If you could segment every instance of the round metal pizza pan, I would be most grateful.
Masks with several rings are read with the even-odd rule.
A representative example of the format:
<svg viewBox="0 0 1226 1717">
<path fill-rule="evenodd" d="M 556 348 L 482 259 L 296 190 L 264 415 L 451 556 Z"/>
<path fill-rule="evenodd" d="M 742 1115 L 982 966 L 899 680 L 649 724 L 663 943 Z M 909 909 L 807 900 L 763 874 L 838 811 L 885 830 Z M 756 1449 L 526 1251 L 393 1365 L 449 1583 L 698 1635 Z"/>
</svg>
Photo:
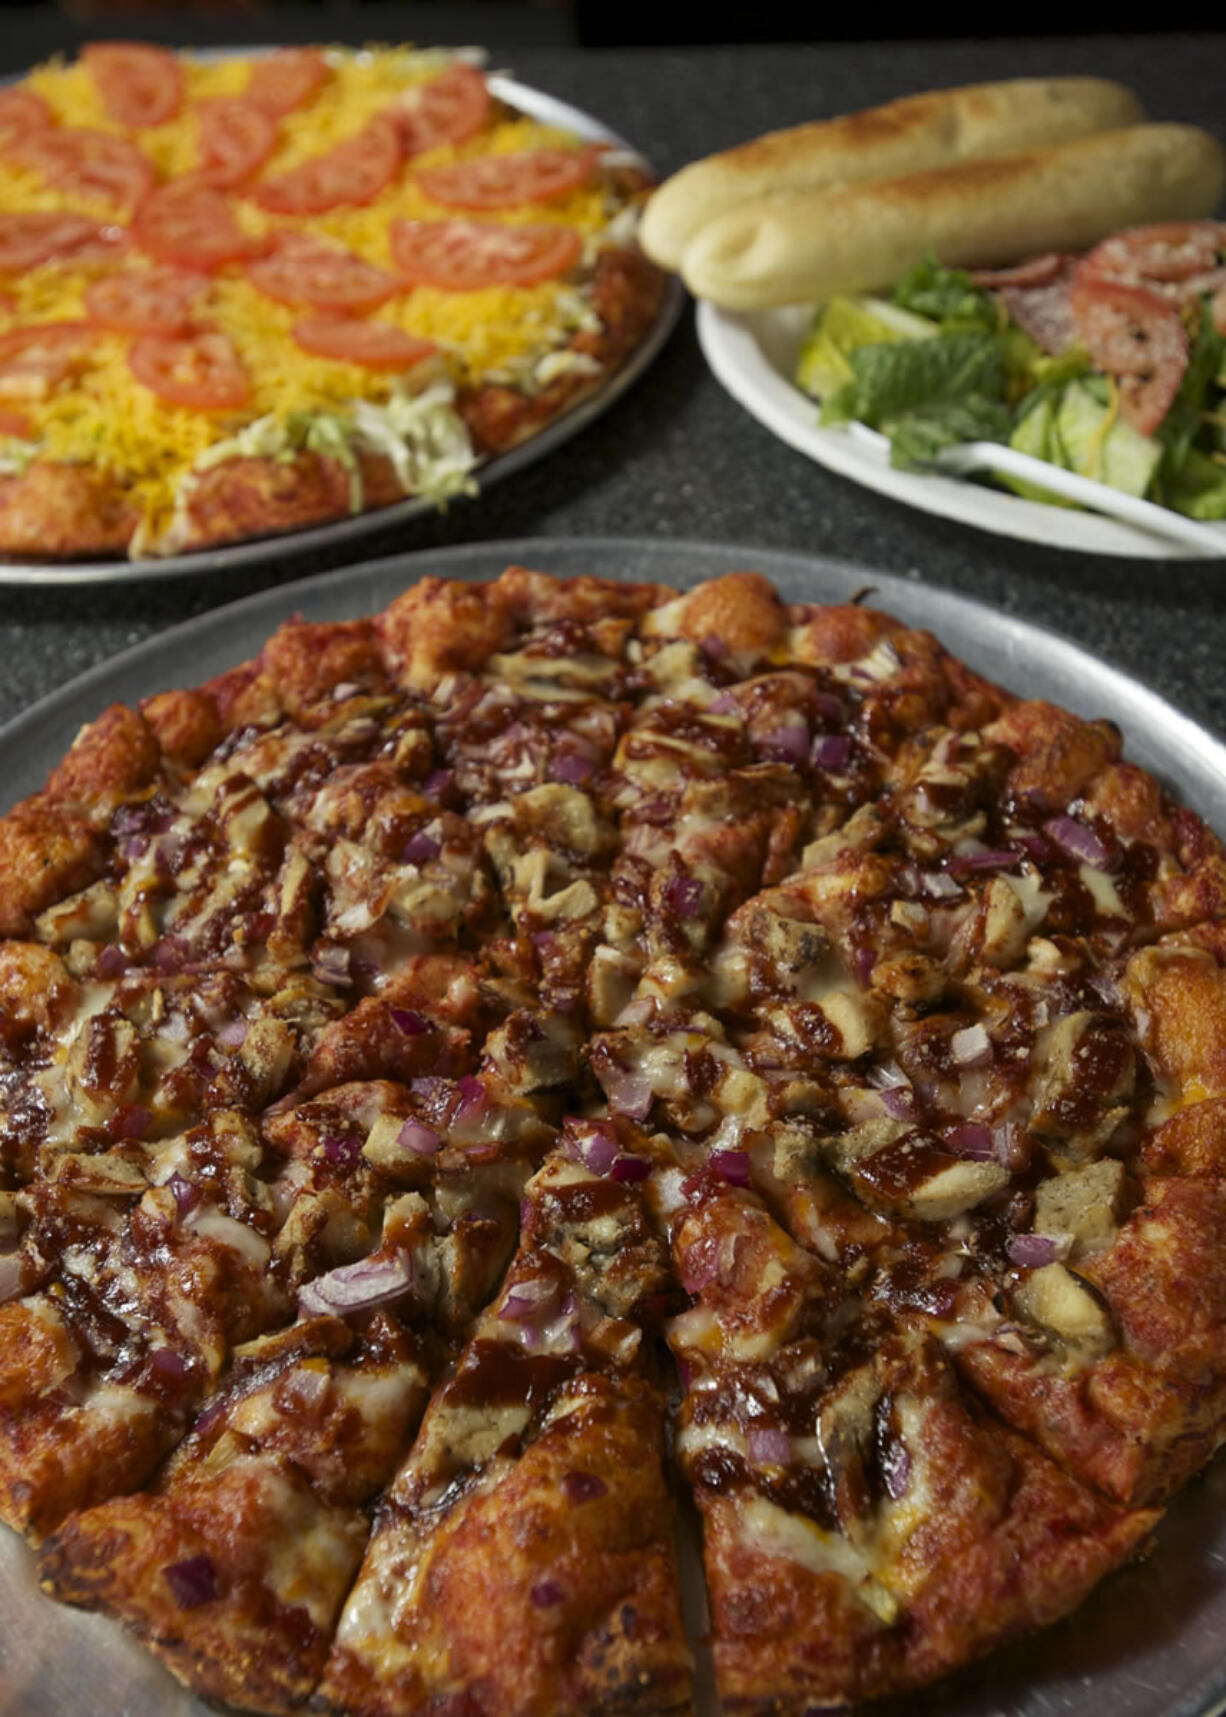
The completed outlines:
<svg viewBox="0 0 1226 1717">
<path fill-rule="evenodd" d="M 0 587 L 111 585 L 221 573 L 230 569 L 278 563 L 296 555 L 348 547 L 356 554 L 364 537 L 438 511 L 433 501 L 411 498 L 384 508 L 295 532 L 163 558 L 86 560 L 56 563 L 0 559 Z M 661 350 L 677 322 L 687 297 L 677 277 L 668 277 L 659 310 L 645 339 L 607 381 L 524 443 L 480 465 L 474 473 L 478 495 L 449 503 L 457 507 L 480 502 L 480 492 L 550 453 L 605 412 L 635 383 Z M 500 73 L 488 77 L 490 89 L 499 98 L 537 121 L 594 141 L 604 141 L 635 153 L 633 145 L 597 119 L 559 99 Z M 207 50 L 199 58 L 226 57 L 237 50 Z M 241 52 L 252 56 L 266 50 L 248 47 Z"/>
<path fill-rule="evenodd" d="M 1058 636 L 953 594 L 821 557 L 683 541 L 542 538 L 471 545 L 401 556 L 277 588 L 191 620 L 83 675 L 0 730 L 0 806 L 38 787 L 80 726 L 116 698 L 129 701 L 178 685 L 192 685 L 253 654 L 280 621 L 294 613 L 318 622 L 373 613 L 420 576 L 489 579 L 513 562 L 552 572 L 688 584 L 722 572 L 756 566 L 791 599 L 844 600 L 868 588 L 875 604 L 929 629 L 970 665 L 1008 686 L 1120 724 L 1128 755 L 1164 779 L 1175 793 L 1220 829 L 1226 829 L 1226 748 L 1144 686 Z M 1107 1579 L 1071 1618 L 948 1678 L 926 1693 L 872 1707 L 878 1717 L 1113 1717 L 1217 1717 L 1226 1710 L 1226 1462 L 1225 1455 L 1174 1499 L 1145 1560 Z M 36 1591 L 31 1555 L 15 1535 L 0 1529 L 0 1711 L 31 1717 L 94 1717 L 102 1711 L 133 1717 L 205 1717 L 209 1708 L 185 1692 L 113 1623 L 53 1605 Z M 687 1536 L 682 1552 L 693 1633 L 701 1634 L 703 1604 L 693 1543 Z M 716 1708 L 700 1646 L 698 1712 L 713 1717 Z"/>
</svg>

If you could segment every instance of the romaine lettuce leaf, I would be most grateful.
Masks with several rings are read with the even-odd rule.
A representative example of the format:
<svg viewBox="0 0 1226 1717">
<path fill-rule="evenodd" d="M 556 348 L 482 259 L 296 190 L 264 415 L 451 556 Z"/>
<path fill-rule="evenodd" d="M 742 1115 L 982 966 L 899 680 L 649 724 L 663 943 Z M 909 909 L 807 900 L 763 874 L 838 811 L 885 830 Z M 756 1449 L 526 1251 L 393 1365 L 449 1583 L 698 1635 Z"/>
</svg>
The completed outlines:
<svg viewBox="0 0 1226 1717">
<path fill-rule="evenodd" d="M 876 428 L 923 408 L 961 403 L 973 397 L 1004 401 L 1005 367 L 1000 337 L 978 333 L 963 333 L 922 340 L 864 346 L 848 355 L 854 378 L 828 398 L 819 419 L 824 424 L 858 420 Z"/>
<path fill-rule="evenodd" d="M 894 291 L 894 302 L 903 308 L 938 322 L 943 330 L 997 333 L 1004 327 L 1004 314 L 995 299 L 987 292 L 976 287 L 966 271 L 944 267 L 931 255 L 901 277 Z"/>
<path fill-rule="evenodd" d="M 1188 448 L 1177 472 L 1170 480 L 1163 478 L 1162 503 L 1193 518 L 1209 521 L 1226 520 L 1226 467 L 1195 448 Z"/>
<path fill-rule="evenodd" d="M 882 426 L 891 443 L 891 465 L 900 469 L 915 469 L 934 463 L 942 450 L 952 445 L 974 440 L 1007 441 L 1012 427 L 1012 413 L 1001 401 L 977 395 L 971 395 L 959 401 L 922 407 L 895 421 L 887 421 Z"/>
</svg>

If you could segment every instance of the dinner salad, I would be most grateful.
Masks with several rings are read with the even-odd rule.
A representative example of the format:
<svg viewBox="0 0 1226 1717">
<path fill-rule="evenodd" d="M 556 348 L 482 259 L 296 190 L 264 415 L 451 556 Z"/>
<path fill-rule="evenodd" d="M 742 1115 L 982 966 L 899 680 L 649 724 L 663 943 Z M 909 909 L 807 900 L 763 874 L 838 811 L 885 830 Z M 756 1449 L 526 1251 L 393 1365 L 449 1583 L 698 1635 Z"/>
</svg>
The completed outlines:
<svg viewBox="0 0 1226 1717">
<path fill-rule="evenodd" d="M 1048 253 L 1003 270 L 949 269 L 932 256 L 903 275 L 890 296 L 835 296 L 817 308 L 799 357 L 796 384 L 821 402 L 822 424 L 863 423 L 888 437 L 892 466 L 922 470 L 956 442 L 992 440 L 1201 520 L 1226 520 L 1226 222 L 1203 220 L 1137 228 L 1114 235 L 1081 256 Z M 1064 506 L 1075 504 L 1022 480 L 1001 473 L 990 479 L 1026 497 Z"/>
</svg>

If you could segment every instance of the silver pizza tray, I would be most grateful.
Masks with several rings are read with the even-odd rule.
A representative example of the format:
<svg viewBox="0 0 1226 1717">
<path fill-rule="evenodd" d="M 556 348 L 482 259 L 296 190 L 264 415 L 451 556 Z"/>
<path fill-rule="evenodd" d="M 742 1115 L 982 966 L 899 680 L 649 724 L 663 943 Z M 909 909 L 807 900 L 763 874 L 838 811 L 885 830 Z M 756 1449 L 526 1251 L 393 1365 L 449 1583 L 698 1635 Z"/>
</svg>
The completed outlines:
<svg viewBox="0 0 1226 1717">
<path fill-rule="evenodd" d="M 376 510 L 302 530 L 174 556 L 133 561 L 114 558 L 53 563 L 0 558 L 0 587 L 111 585 L 223 573 L 235 568 L 281 563 L 301 555 L 350 547 L 356 555 L 364 537 L 439 512 L 434 501 L 410 498 Z M 474 472 L 477 496 L 452 500 L 450 506 L 480 505 L 480 492 L 540 459 L 577 434 L 610 408 L 639 378 L 662 349 L 678 320 L 687 296 L 676 276 L 669 276 L 658 312 L 644 340 L 602 385 L 520 445 L 479 465 Z M 623 137 L 584 111 L 503 74 L 488 77 L 491 93 L 540 123 L 637 153 Z M 253 57 L 266 49 L 202 50 L 199 58 L 225 58 L 236 52 Z"/>
<path fill-rule="evenodd" d="M 7 804 L 38 787 L 81 725 L 116 698 L 131 702 L 162 689 L 195 684 L 253 654 L 279 622 L 294 613 L 312 621 L 351 618 L 378 610 L 410 583 L 428 574 L 470 580 L 495 577 L 508 563 L 528 564 L 549 572 L 686 584 L 728 571 L 757 567 L 791 599 L 845 600 L 868 588 L 875 604 L 931 631 L 972 666 L 1005 686 L 1119 723 L 1129 757 L 1152 771 L 1211 823 L 1226 830 L 1226 748 L 1141 684 L 1054 634 L 950 593 L 820 557 L 683 541 L 529 539 L 420 552 L 282 586 L 191 620 L 85 674 L 0 730 L 0 804 Z M 1226 1711 L 1226 1460 L 1225 1455 L 1177 1496 L 1156 1532 L 1148 1559 L 1108 1578 L 1070 1619 L 945 1680 L 926 1693 L 872 1707 L 876 1717 L 1216 1717 Z M 54 1605 L 36 1590 L 31 1555 L 16 1536 L 0 1528 L 0 1714 L 39 1717 L 204 1717 L 209 1708 L 179 1688 L 116 1624 Z M 692 1521 L 682 1535 L 688 1621 L 695 1636 L 706 1626 Z M 709 1665 L 700 1646 L 698 1712 L 703 1717 L 716 1713 Z"/>
</svg>

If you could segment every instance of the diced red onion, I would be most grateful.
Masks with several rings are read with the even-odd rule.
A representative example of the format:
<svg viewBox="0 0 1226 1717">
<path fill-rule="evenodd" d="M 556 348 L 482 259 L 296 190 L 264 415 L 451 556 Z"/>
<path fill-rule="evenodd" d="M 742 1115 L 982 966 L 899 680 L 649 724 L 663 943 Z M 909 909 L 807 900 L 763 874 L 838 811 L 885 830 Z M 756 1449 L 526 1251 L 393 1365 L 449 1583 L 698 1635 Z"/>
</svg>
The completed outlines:
<svg viewBox="0 0 1226 1717">
<path fill-rule="evenodd" d="M 249 1028 L 248 1023 L 245 1019 L 238 1018 L 227 1022 L 216 1032 L 216 1042 L 227 1048 L 237 1048 L 241 1046 L 247 1037 Z"/>
<path fill-rule="evenodd" d="M 991 1130 L 985 1125 L 967 1122 L 953 1129 L 945 1136 L 948 1147 L 955 1155 L 974 1161 L 991 1161 L 995 1155 Z"/>
<path fill-rule="evenodd" d="M 17 1251 L 0 1255 L 0 1304 L 6 1303 L 21 1296 L 23 1289 L 23 1272 L 21 1255 Z"/>
<path fill-rule="evenodd" d="M 431 1157 L 436 1154 L 442 1142 L 439 1133 L 413 1117 L 406 1120 L 397 1137 L 397 1142 L 400 1147 L 422 1157 Z"/>
<path fill-rule="evenodd" d="M 355 1167 L 360 1160 L 362 1149 L 362 1140 L 353 1134 L 334 1134 L 325 1136 L 322 1142 L 324 1157 L 333 1166 L 348 1169 Z"/>
<path fill-rule="evenodd" d="M 860 985 L 865 988 L 870 987 L 872 976 L 876 963 L 876 951 L 870 947 L 866 947 L 857 951 L 855 959 L 856 976 Z"/>
<path fill-rule="evenodd" d="M 875 1089 L 882 1090 L 898 1087 L 910 1087 L 911 1081 L 895 1060 L 888 1060 L 880 1063 L 870 1069 L 866 1076 L 868 1084 Z"/>
<path fill-rule="evenodd" d="M 1029 1151 L 1026 1137 L 1021 1128 L 1014 1122 L 1004 1122 L 992 1128 L 993 1152 L 995 1159 L 1013 1172 L 1026 1168 L 1029 1160 Z"/>
<path fill-rule="evenodd" d="M 951 855 L 948 861 L 948 871 L 954 878 L 975 873 L 985 873 L 1016 869 L 1023 856 L 1014 848 L 1003 848 Z"/>
<path fill-rule="evenodd" d="M 651 1171 L 651 1163 L 645 1159 L 627 1154 L 622 1154 L 615 1158 L 609 1171 L 609 1178 L 615 1182 L 624 1183 L 637 1183 L 649 1178 Z"/>
<path fill-rule="evenodd" d="M 557 1284 L 547 1278 L 536 1277 L 513 1284 L 508 1290 L 499 1309 L 499 1316 L 509 1321 L 522 1322 L 536 1317 L 544 1303 L 554 1298 L 557 1291 Z"/>
<path fill-rule="evenodd" d="M 955 1065 L 964 1068 L 977 1068 L 985 1065 L 993 1059 L 993 1047 L 986 1029 L 980 1021 L 953 1034 L 950 1039 L 950 1052 Z"/>
<path fill-rule="evenodd" d="M 814 706 L 819 714 L 828 721 L 841 722 L 846 719 L 847 711 L 844 701 L 835 693 L 818 689 L 813 695 Z"/>
<path fill-rule="evenodd" d="M 701 639 L 699 646 L 704 655 L 715 661 L 720 661 L 728 654 L 728 643 L 716 634 L 708 634 Z"/>
<path fill-rule="evenodd" d="M 810 732 L 807 724 L 799 720 L 784 723 L 759 737 L 757 743 L 758 750 L 768 757 L 791 763 L 802 763 L 808 754 L 810 745 Z"/>
<path fill-rule="evenodd" d="M 577 784 L 587 779 L 592 774 L 592 764 L 588 759 L 575 753 L 554 755 L 548 771 L 551 780 L 568 784 Z"/>
<path fill-rule="evenodd" d="M 200 1187 L 193 1182 L 182 1176 L 177 1171 L 171 1174 L 166 1183 L 175 1199 L 179 1216 L 186 1216 L 198 1205 L 202 1196 Z"/>
<path fill-rule="evenodd" d="M 102 948 L 95 959 L 94 970 L 96 977 L 107 979 L 119 977 L 127 970 L 129 962 L 128 957 L 120 947 L 112 944 Z"/>
<path fill-rule="evenodd" d="M 1066 815 L 1050 819 L 1043 826 L 1043 831 L 1055 845 L 1067 854 L 1099 870 L 1112 869 L 1112 854 L 1106 845 L 1095 832 L 1074 818 Z"/>
<path fill-rule="evenodd" d="M 785 1430 L 758 1426 L 754 1426 L 747 1431 L 747 1443 L 750 1459 L 757 1464 L 784 1467 L 790 1465 L 792 1457 L 792 1445 L 790 1435 Z"/>
<path fill-rule="evenodd" d="M 888 1087 L 880 1092 L 880 1101 L 887 1114 L 896 1120 L 907 1121 L 914 1119 L 914 1091 L 909 1087 Z"/>
<path fill-rule="evenodd" d="M 473 1118 L 482 1113 L 486 1105 L 488 1094 L 482 1081 L 474 1076 L 467 1075 L 460 1078 L 456 1083 L 456 1090 L 461 1100 L 455 1118 L 458 1123 Z"/>
<path fill-rule="evenodd" d="M 424 780 L 422 786 L 423 793 L 428 797 L 437 799 L 446 795 L 452 787 L 454 782 L 454 772 L 449 769 L 439 769 L 428 774 Z"/>
<path fill-rule="evenodd" d="M 819 735 L 813 743 L 811 757 L 812 762 L 815 767 L 838 771 L 844 769 L 850 760 L 851 750 L 851 739 L 845 735 Z"/>
<path fill-rule="evenodd" d="M 1009 1239 L 1006 1250 L 1011 1261 L 1023 1268 L 1038 1268 L 1056 1261 L 1058 1250 L 1057 1242 L 1050 1238 L 1033 1234 L 1018 1234 Z"/>
<path fill-rule="evenodd" d="M 550 1577 L 536 1583 L 530 1591 L 531 1602 L 535 1607 L 543 1609 L 553 1607 L 563 1601 L 565 1594 L 561 1585 Z"/>
<path fill-rule="evenodd" d="M 642 1121 L 647 1118 L 654 1100 L 654 1092 L 649 1080 L 642 1076 L 626 1075 L 615 1078 L 610 1076 L 603 1080 L 610 1109 L 637 1121 Z"/>
<path fill-rule="evenodd" d="M 177 1382 L 188 1376 L 189 1366 L 184 1357 L 172 1348 L 163 1346 L 152 1349 L 149 1356 L 150 1369 L 159 1377 L 166 1381 Z"/>
<path fill-rule="evenodd" d="M 739 714 L 740 708 L 738 701 L 730 691 L 724 691 L 719 694 L 708 707 L 708 713 L 719 715 L 730 715 Z"/>
<path fill-rule="evenodd" d="M 930 898 L 936 900 L 949 900 L 961 896 L 962 888 L 954 877 L 944 872 L 929 872 L 921 875 L 919 881 L 922 892 Z"/>
<path fill-rule="evenodd" d="M 191 950 L 184 938 L 172 935 L 163 937 L 154 948 L 153 963 L 159 971 L 170 974 L 175 974 L 184 970 L 191 958 Z"/>
<path fill-rule="evenodd" d="M 572 1132 L 570 1139 L 570 1154 L 597 1176 L 606 1176 L 620 1153 L 620 1147 L 616 1139 L 608 1132 L 598 1127 L 588 1127 L 583 1131 Z"/>
<path fill-rule="evenodd" d="M 311 967 L 315 976 L 324 982 L 339 986 L 350 983 L 350 971 L 351 953 L 348 947 L 328 942 L 318 942 L 311 951 Z"/>
<path fill-rule="evenodd" d="M 422 865 L 437 858 L 442 849 L 441 843 L 423 830 L 419 830 L 405 843 L 401 855 L 403 862 L 415 865 Z"/>
<path fill-rule="evenodd" d="M 899 1500 L 907 1491 L 911 1470 L 911 1460 L 909 1452 L 900 1439 L 894 1437 L 886 1440 L 880 1459 L 880 1468 L 887 1493 L 892 1500 Z"/>
<path fill-rule="evenodd" d="M 583 1472 L 571 1471 L 564 1476 L 563 1487 L 568 1500 L 573 1504 L 580 1504 L 599 1499 L 607 1494 L 607 1483 L 597 1476 Z"/>
<path fill-rule="evenodd" d="M 712 1152 L 709 1160 L 712 1168 L 723 1180 L 736 1187 L 748 1187 L 751 1183 L 749 1154 L 743 1149 L 720 1149 Z"/>
<path fill-rule="evenodd" d="M 1051 857 L 1051 844 L 1040 834 L 1024 830 L 1013 837 L 1017 845 L 1035 862 L 1041 864 L 1047 862 Z"/>
<path fill-rule="evenodd" d="M 702 884 L 698 879 L 687 875 L 679 875 L 672 878 L 666 886 L 664 892 L 664 903 L 678 918 L 688 918 L 694 916 L 700 905 L 703 891 Z"/>
<path fill-rule="evenodd" d="M 393 1022 L 401 1033 L 410 1038 L 430 1033 L 435 1028 L 422 1014 L 414 1010 L 391 1006 L 389 1010 Z"/>
<path fill-rule="evenodd" d="M 219 1594 L 215 1567 L 208 1555 L 200 1555 L 166 1566 L 163 1570 L 164 1576 L 179 1607 L 185 1609 L 195 1608 L 216 1599 Z"/>
<path fill-rule="evenodd" d="M 389 1256 L 373 1256 L 338 1268 L 304 1285 L 298 1292 L 299 1309 L 307 1315 L 341 1315 L 373 1309 L 399 1299 L 413 1286 L 415 1275 L 413 1260 L 407 1253 L 397 1252 Z"/>
</svg>

